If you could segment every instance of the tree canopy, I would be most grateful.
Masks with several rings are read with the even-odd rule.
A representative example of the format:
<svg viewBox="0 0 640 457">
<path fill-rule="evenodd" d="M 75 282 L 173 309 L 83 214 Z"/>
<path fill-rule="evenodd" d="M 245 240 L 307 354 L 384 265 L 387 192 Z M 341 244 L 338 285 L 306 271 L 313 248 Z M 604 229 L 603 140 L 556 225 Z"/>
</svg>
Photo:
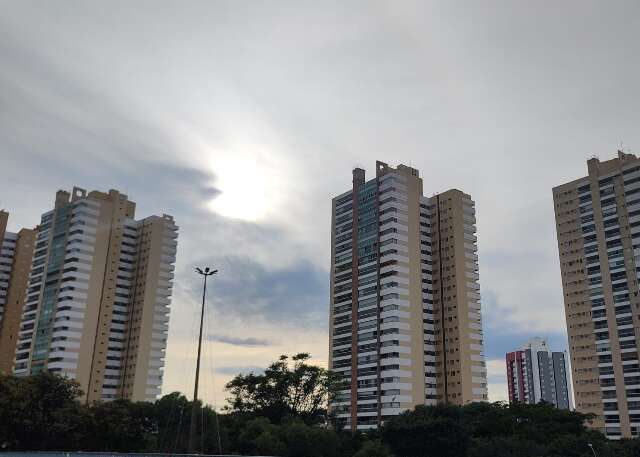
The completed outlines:
<svg viewBox="0 0 640 457">
<path fill-rule="evenodd" d="M 592 457 L 590 443 L 600 457 L 637 457 L 640 453 L 640 440 L 609 441 L 601 434 L 584 426 L 590 417 L 574 412 L 559 410 L 548 404 L 473 403 L 462 407 L 449 405 L 419 406 L 387 421 L 379 430 L 365 433 L 333 430 L 324 410 L 325 402 L 341 387 L 339 378 L 326 371 L 308 364 L 308 354 L 301 354 L 290 358 L 284 357 L 268 367 L 263 375 L 240 375 L 229 383 L 231 408 L 224 414 L 218 414 L 208 405 L 201 407 L 197 420 L 199 452 L 205 454 L 267 455 L 289 457 Z M 76 381 L 43 372 L 31 377 L 0 376 L 0 451 L 69 451 L 186 453 L 193 404 L 182 394 L 174 392 L 152 403 L 122 400 L 86 405 L 77 401 L 81 393 Z M 267 395 L 266 399 L 258 398 L 261 393 Z"/>
<path fill-rule="evenodd" d="M 226 385 L 231 394 L 229 400 L 229 411 L 236 413 L 245 414 L 255 417 L 264 417 L 275 423 L 279 423 L 288 418 L 298 418 L 308 424 L 318 423 L 326 420 L 327 405 L 344 385 L 341 375 L 308 363 L 310 356 L 306 353 L 299 353 L 290 358 L 283 354 L 278 361 L 274 362 L 266 368 L 263 374 L 254 374 L 238 375 Z"/>
<path fill-rule="evenodd" d="M 406 457 L 505 457 L 509 456 L 528 457 L 588 457 L 593 455 L 587 443 L 593 444 L 601 457 L 624 455 L 635 444 L 636 440 L 619 443 L 609 442 L 601 433 L 586 428 L 585 424 L 591 417 L 580 413 L 557 409 L 553 405 L 544 403 L 532 405 L 518 403 L 511 405 L 503 403 L 474 403 L 463 406 L 419 406 L 386 422 L 380 431 L 383 440 L 395 455 Z"/>
</svg>

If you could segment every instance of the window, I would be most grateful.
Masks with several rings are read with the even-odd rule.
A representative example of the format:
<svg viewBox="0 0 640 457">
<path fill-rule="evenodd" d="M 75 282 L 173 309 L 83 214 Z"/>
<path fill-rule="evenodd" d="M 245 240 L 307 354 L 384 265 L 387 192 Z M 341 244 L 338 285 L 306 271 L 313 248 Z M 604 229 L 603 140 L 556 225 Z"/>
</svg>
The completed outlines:
<svg viewBox="0 0 640 457">
<path fill-rule="evenodd" d="M 619 338 L 633 337 L 635 336 L 634 329 L 632 328 L 628 328 L 626 329 L 620 329 L 618 330 L 618 334 Z"/>
<path fill-rule="evenodd" d="M 620 317 L 616 319 L 617 326 L 631 325 L 633 324 L 633 320 L 632 316 L 623 316 L 625 317 Z"/>
</svg>

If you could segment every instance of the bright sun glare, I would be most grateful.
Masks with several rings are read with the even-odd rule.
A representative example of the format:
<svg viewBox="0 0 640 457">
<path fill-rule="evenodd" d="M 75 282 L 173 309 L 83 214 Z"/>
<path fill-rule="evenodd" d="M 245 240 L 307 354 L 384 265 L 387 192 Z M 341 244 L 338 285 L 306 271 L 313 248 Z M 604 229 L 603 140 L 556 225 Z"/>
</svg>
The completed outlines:
<svg viewBox="0 0 640 457">
<path fill-rule="evenodd" d="M 261 174 L 257 161 L 247 157 L 229 157 L 225 158 L 216 158 L 212 166 L 214 172 L 217 178 L 216 187 L 220 189 L 221 193 L 208 203 L 207 207 L 225 217 L 234 218 L 250 221 L 256 221 L 262 219 L 269 209 L 266 195 L 268 182 L 263 171 Z"/>
</svg>

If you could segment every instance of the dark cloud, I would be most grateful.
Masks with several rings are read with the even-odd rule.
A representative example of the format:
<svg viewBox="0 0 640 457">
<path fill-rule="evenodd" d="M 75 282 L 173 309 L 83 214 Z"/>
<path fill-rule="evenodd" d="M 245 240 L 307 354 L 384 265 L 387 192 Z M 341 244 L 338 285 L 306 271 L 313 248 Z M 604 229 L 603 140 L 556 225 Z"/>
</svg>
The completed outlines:
<svg viewBox="0 0 640 457">
<path fill-rule="evenodd" d="M 566 333 L 562 332 L 546 332 L 542 333 L 534 331 L 528 331 L 517 328 L 512 328 L 501 333 L 492 329 L 484 332 L 485 352 L 486 359 L 499 359 L 504 360 L 506 353 L 517 350 L 529 339 L 535 337 L 542 337 L 546 339 L 552 351 L 561 351 L 568 350 L 568 346 Z"/>
<path fill-rule="evenodd" d="M 506 353 L 516 350 L 529 339 L 535 337 L 542 337 L 546 339 L 551 349 L 555 351 L 563 351 L 568 349 L 567 336 L 564 330 L 552 330 L 548 324 L 533 322 L 529 324 L 509 325 L 509 321 L 517 319 L 510 315 L 519 311 L 516 305 L 502 303 L 497 293 L 490 289 L 482 289 L 483 318 L 485 353 L 487 359 L 504 359 Z M 536 310 L 527 310 L 533 319 L 548 321 L 552 319 L 561 319 L 560 325 L 555 326 L 562 328 L 564 320 L 561 303 L 555 317 L 546 315 L 542 306 Z M 547 329 L 541 331 L 541 327 Z"/>
<path fill-rule="evenodd" d="M 248 257 L 227 256 L 218 258 L 211 258 L 198 262 L 204 265 L 214 265 L 220 271 L 210 283 L 208 298 L 213 307 L 214 316 L 232 316 L 248 324 L 256 324 L 263 321 L 279 325 L 299 325 L 316 328 L 326 328 L 328 316 L 328 273 L 305 261 L 300 261 L 288 267 L 273 267 L 259 263 Z M 198 278 L 192 276 L 189 280 L 189 289 L 194 301 L 199 299 L 201 292 L 201 285 Z"/>
<path fill-rule="evenodd" d="M 206 338 L 210 341 L 223 343 L 236 346 L 246 346 L 250 347 L 259 346 L 270 346 L 274 343 L 269 340 L 252 337 L 245 337 L 247 338 L 222 335 L 211 335 Z"/>
<path fill-rule="evenodd" d="M 30 182 L 38 181 L 38 186 L 29 185 L 30 195 L 41 199 L 40 208 L 50 205 L 54 190 L 75 185 L 92 190 L 106 190 L 115 188 L 127 194 L 149 213 L 168 213 L 177 215 L 196 210 L 194 203 L 203 203 L 220 195 L 220 190 L 215 185 L 215 175 L 174 160 L 185 152 L 172 139 L 162 127 L 153 121 L 153 112 L 140 113 L 113 94 L 82 78 L 47 55 L 16 40 L 6 32 L 0 32 L 0 146 L 0 154 L 5 162 L 2 166 L 17 171 L 30 169 Z M 18 188 L 27 184 L 18 173 L 7 173 L 6 182 Z"/>
<path fill-rule="evenodd" d="M 218 189 L 212 186 L 208 186 L 200 189 L 200 194 L 203 199 L 210 200 L 216 197 L 221 193 L 220 189 Z"/>
</svg>

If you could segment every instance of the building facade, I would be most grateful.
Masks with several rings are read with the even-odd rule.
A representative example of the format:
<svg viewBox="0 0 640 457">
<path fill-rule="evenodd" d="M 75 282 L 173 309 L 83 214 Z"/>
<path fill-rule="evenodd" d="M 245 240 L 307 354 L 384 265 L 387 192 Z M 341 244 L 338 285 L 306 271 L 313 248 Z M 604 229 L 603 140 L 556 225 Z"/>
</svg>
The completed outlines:
<svg viewBox="0 0 640 457">
<path fill-rule="evenodd" d="M 483 347 L 475 231 L 474 203 L 469 196 L 455 189 L 429 198 L 424 196 L 418 170 L 402 165 L 394 169 L 381 162 L 376 163 L 376 177 L 367 181 L 363 169 L 353 170 L 352 189 L 334 198 L 332 204 L 331 278 L 330 285 L 330 338 L 329 365 L 332 370 L 342 373 L 349 386 L 331 406 L 340 425 L 353 430 L 377 427 L 386 419 L 418 405 L 446 402 L 461 404 L 487 399 L 486 376 Z"/>
<path fill-rule="evenodd" d="M 0 374 L 12 374 L 14 356 L 20 325 L 22 310 L 24 303 L 34 249 L 35 239 L 35 229 L 21 229 L 16 233 L 7 231 L 9 213 L 0 210 Z"/>
<path fill-rule="evenodd" d="M 470 196 L 454 189 L 430 197 L 427 201 L 430 216 L 432 249 L 431 268 L 433 279 L 433 307 L 434 313 L 438 400 L 444 403 L 462 405 L 470 402 L 487 400 L 486 369 L 484 356 L 480 290 L 476 232 L 475 205 Z"/>
<path fill-rule="evenodd" d="M 638 436 L 640 432 L 640 362 L 638 356 L 639 299 L 638 274 L 640 270 L 640 161 L 633 155 L 619 152 L 617 158 L 605 161 L 594 158 L 587 161 L 588 175 L 553 189 L 557 233 L 576 408 L 579 412 L 595 414 L 596 418 L 591 425 L 612 438 Z"/>
<path fill-rule="evenodd" d="M 138 401 L 154 400 L 160 392 L 162 381 L 177 240 L 177 227 L 170 215 L 154 216 L 135 220 L 135 204 L 115 189 L 105 193 L 74 188 L 71 194 L 64 191 L 57 192 L 54 209 L 43 214 L 36 233 L 33 260 L 15 355 L 14 373 L 19 376 L 27 376 L 45 370 L 75 379 L 80 383 L 86 403 L 122 398 Z"/>
<path fill-rule="evenodd" d="M 509 399 L 510 403 L 518 402 L 532 404 L 538 403 L 542 401 L 553 404 L 560 409 L 573 409 L 573 401 L 571 392 L 570 373 L 568 362 L 564 352 L 553 352 L 548 349 L 546 341 L 541 338 L 533 338 L 523 345 L 520 350 L 506 353 L 506 363 Z"/>
</svg>

